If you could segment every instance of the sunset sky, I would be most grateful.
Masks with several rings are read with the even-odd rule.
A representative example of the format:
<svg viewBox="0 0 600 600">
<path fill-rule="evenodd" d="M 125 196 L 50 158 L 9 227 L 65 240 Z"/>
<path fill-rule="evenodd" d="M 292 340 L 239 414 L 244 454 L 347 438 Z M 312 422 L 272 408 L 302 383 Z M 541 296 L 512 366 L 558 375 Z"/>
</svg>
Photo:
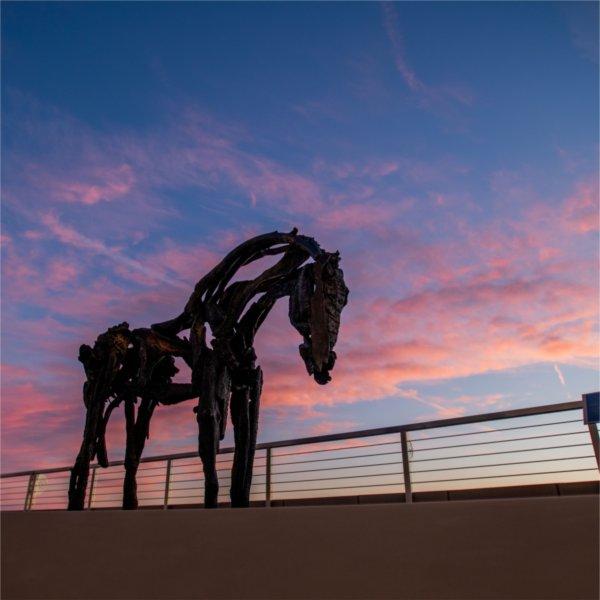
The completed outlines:
<svg viewBox="0 0 600 600">
<path fill-rule="evenodd" d="M 18 3 L 4 2 L 2 15 L 2 471 L 72 464 L 81 439 L 84 415 L 78 347 L 121 320 L 140 328 L 179 314 L 197 280 L 236 244 L 255 234 L 297 227 L 330 251 L 339 250 L 351 298 L 344 312 L 332 383 L 321 387 L 308 377 L 297 351 L 300 338 L 287 320 L 287 301 L 280 301 L 257 337 L 257 353 L 265 374 L 260 441 L 380 426 L 578 399 L 582 393 L 598 390 L 598 3 L 585 3 Z M 195 449 L 197 427 L 191 403 L 157 409 L 145 455 Z M 123 422 L 120 414 L 110 421 L 109 458 L 122 459 Z"/>
</svg>

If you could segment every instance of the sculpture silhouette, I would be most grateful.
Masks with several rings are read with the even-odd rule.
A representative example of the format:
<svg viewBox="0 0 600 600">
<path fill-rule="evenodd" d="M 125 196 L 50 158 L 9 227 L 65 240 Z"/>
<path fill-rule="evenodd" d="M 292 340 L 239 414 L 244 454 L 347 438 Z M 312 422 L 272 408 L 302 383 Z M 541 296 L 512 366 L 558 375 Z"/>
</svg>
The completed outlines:
<svg viewBox="0 0 600 600">
<path fill-rule="evenodd" d="M 235 444 L 230 493 L 232 507 L 248 507 L 257 433 L 262 374 L 253 346 L 256 333 L 278 298 L 289 296 L 289 321 L 304 338 L 298 349 L 308 372 L 320 384 L 328 384 L 336 359 L 334 348 L 338 335 L 341 311 L 347 302 L 348 291 L 339 264 L 339 253 L 324 252 L 313 238 L 299 235 L 296 229 L 289 233 L 272 232 L 247 240 L 232 251 L 197 284 L 183 312 L 175 319 L 154 325 L 149 329 L 129 329 L 127 322 L 117 325 L 98 337 L 93 347 L 81 346 L 79 360 L 83 363 L 87 379 L 83 392 L 87 413 L 82 445 L 71 474 L 69 493 L 69 510 L 83 509 L 90 463 L 96 455 L 99 466 L 108 466 L 104 436 L 110 413 L 123 401 L 126 415 L 126 451 L 123 508 L 137 508 L 136 475 L 153 411 L 157 404 L 167 405 L 198 397 L 195 409 L 199 430 L 198 447 L 205 478 L 205 508 L 216 507 L 219 487 L 216 466 L 219 443 L 225 435 L 227 412 L 231 413 Z M 254 279 L 231 282 L 240 269 L 261 258 L 280 254 L 282 259 Z M 191 384 L 175 384 L 170 380 L 177 371 L 174 356 L 180 356 L 191 367 Z M 190 329 L 189 340 L 177 334 Z M 207 344 L 207 326 L 212 333 L 212 340 Z M 135 416 L 137 397 L 140 403 Z"/>
</svg>

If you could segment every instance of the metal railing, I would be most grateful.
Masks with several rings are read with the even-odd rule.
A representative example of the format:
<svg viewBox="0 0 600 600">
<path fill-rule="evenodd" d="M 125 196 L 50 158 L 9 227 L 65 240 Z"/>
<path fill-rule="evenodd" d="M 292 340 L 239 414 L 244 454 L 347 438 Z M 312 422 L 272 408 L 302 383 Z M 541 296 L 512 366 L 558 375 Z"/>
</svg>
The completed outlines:
<svg viewBox="0 0 600 600">
<path fill-rule="evenodd" d="M 598 481 L 600 465 L 597 425 L 584 425 L 582 419 L 582 401 L 570 402 L 388 427 L 257 444 L 250 500 L 267 507 L 276 501 L 384 494 L 398 494 L 409 503 L 414 493 L 537 484 Z M 195 451 L 143 458 L 138 473 L 138 499 L 141 507 L 201 506 L 203 497 L 203 477 L 201 463 Z M 70 467 L 5 474 L 1 475 L 0 504 L 2 510 L 49 510 L 66 508 Z M 92 466 L 85 505 L 89 509 L 120 507 L 124 470 L 122 461 L 114 461 L 107 469 Z M 233 448 L 222 448 L 219 454 L 217 468 L 221 484 L 219 502 L 227 503 Z"/>
</svg>

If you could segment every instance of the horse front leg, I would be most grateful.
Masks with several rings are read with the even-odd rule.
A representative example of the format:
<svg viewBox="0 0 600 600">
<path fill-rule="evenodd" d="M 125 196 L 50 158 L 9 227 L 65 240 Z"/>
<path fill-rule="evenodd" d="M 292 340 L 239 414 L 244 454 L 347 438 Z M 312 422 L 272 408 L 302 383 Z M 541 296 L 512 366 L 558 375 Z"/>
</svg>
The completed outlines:
<svg viewBox="0 0 600 600">
<path fill-rule="evenodd" d="M 74 465 L 71 471 L 68 494 L 68 510 L 83 510 L 84 506 L 91 459 L 91 454 L 88 443 L 84 440 L 78 454 Z"/>
<path fill-rule="evenodd" d="M 136 459 L 135 442 L 135 407 L 133 398 L 128 398 L 125 402 L 126 440 L 126 448 L 124 465 L 125 471 L 123 486 L 123 493 L 122 508 L 125 510 L 131 510 L 136 509 L 138 505 L 137 498 L 137 485 L 136 476 L 139 463 L 139 459 Z"/>
<path fill-rule="evenodd" d="M 84 508 L 87 485 L 91 462 L 95 453 L 98 425 L 102 415 L 102 404 L 98 402 L 90 403 L 86 416 L 86 421 L 82 443 L 74 465 L 71 471 L 68 494 L 68 510 L 83 510 Z"/>
<path fill-rule="evenodd" d="M 214 409 L 214 404 L 203 397 L 199 403 L 197 413 L 197 420 L 199 428 L 198 444 L 199 454 L 203 465 L 204 481 L 204 504 L 205 508 L 216 508 L 218 505 L 218 496 L 219 486 L 216 465 L 216 458 L 219 446 L 219 425 L 216 411 Z"/>
<path fill-rule="evenodd" d="M 126 449 L 125 468 L 125 474 L 123 492 L 123 509 L 128 510 L 133 510 L 138 508 L 137 490 L 137 474 L 144 447 L 149 434 L 150 422 L 155 406 L 155 402 L 151 399 L 146 397 L 141 400 L 136 420 L 134 414 L 133 401 L 126 402 L 126 415 L 127 439 Z"/>
<path fill-rule="evenodd" d="M 250 380 L 241 385 L 235 386 L 231 399 L 231 415 L 234 428 L 235 448 L 230 495 L 232 507 L 249 507 L 249 501 L 258 426 L 259 405 L 262 388 L 262 370 L 258 367 L 251 371 Z"/>
</svg>

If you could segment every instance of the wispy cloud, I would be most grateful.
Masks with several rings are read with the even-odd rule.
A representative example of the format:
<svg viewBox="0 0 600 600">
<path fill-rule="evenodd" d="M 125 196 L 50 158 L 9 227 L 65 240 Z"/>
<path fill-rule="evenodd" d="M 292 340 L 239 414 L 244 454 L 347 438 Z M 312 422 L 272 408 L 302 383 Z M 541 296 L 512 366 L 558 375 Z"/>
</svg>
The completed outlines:
<svg viewBox="0 0 600 600">
<path fill-rule="evenodd" d="M 154 269 L 128 257 L 121 252 L 118 248 L 108 246 L 102 241 L 90 238 L 82 234 L 75 229 L 61 222 L 59 218 L 53 213 L 47 213 L 40 216 L 40 221 L 52 235 L 61 242 L 79 249 L 88 251 L 108 258 L 120 265 L 135 272 L 137 272 L 150 278 L 175 287 L 183 288 L 187 288 L 185 283 L 177 279 L 168 276 Z"/>
<path fill-rule="evenodd" d="M 395 67 L 409 89 L 417 97 L 421 107 L 439 116 L 454 121 L 457 126 L 461 120 L 456 110 L 458 106 L 471 106 L 474 101 L 474 94 L 464 84 L 458 85 L 454 83 L 433 84 L 425 83 L 410 64 L 401 30 L 399 17 L 395 2 L 381 2 L 383 26 L 390 44 Z"/>
<path fill-rule="evenodd" d="M 113 169 L 96 171 L 88 181 L 67 180 L 54 182 L 50 179 L 46 184 L 52 194 L 53 191 L 59 199 L 68 202 L 81 203 L 85 205 L 92 205 L 102 201 L 109 202 L 124 197 L 132 190 L 135 180 L 131 167 L 126 163 Z"/>
<path fill-rule="evenodd" d="M 408 62 L 404 45 L 404 41 L 400 32 L 398 14 L 393 4 L 389 2 L 383 2 L 381 5 L 383 13 L 383 22 L 387 36 L 392 46 L 393 56 L 397 70 L 402 76 L 409 88 L 414 92 L 425 94 L 428 93 L 428 88 L 419 78 Z"/>
<path fill-rule="evenodd" d="M 565 3 L 560 5 L 561 12 L 565 15 L 572 42 L 579 51 L 581 56 L 597 64 L 599 56 L 599 17 L 598 4 L 594 2 L 574 2 L 572 3 Z"/>
<path fill-rule="evenodd" d="M 566 388 L 566 384 L 565 379 L 562 372 L 559 367 L 558 364 L 555 363 L 553 366 L 554 369 L 562 386 Z"/>
</svg>

